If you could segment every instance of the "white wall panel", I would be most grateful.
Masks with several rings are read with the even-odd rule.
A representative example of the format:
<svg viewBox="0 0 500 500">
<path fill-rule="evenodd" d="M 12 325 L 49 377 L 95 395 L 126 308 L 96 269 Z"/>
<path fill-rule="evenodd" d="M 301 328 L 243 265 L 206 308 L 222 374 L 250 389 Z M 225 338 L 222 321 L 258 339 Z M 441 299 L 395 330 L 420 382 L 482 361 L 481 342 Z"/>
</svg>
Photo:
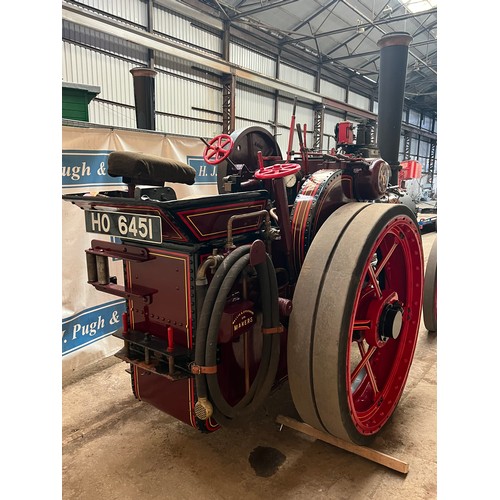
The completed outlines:
<svg viewBox="0 0 500 500">
<path fill-rule="evenodd" d="M 156 109 L 159 111 L 181 115 L 188 118 L 193 117 L 194 114 L 191 108 L 195 107 L 217 112 L 222 112 L 222 98 L 220 92 L 214 89 L 201 84 L 171 75 L 162 73 L 158 73 L 156 77 L 155 87 L 156 91 Z"/>
<path fill-rule="evenodd" d="M 157 131 L 163 131 L 169 134 L 174 134 L 185 135 L 195 137 L 200 137 L 211 138 L 221 133 L 221 126 L 211 123 L 195 121 L 189 118 L 177 117 L 161 115 L 156 114 L 156 127 Z M 204 146 L 200 140 L 200 150 L 203 150 Z"/>
<path fill-rule="evenodd" d="M 170 73 L 204 84 L 216 86 L 222 90 L 221 79 L 219 76 L 207 72 L 202 68 L 194 68 L 192 64 L 182 59 L 165 54 L 156 54 L 155 61 L 155 68 Z"/>
<path fill-rule="evenodd" d="M 78 25 L 67 21 L 63 21 L 62 26 L 62 37 L 64 41 L 70 41 L 86 47 L 98 50 L 143 64 L 147 64 L 148 60 L 148 50 L 144 47 L 120 38 L 115 37 L 102 32 Z"/>
<path fill-rule="evenodd" d="M 255 121 L 237 117 L 235 121 L 235 130 L 243 129 L 243 128 L 259 126 L 267 130 L 272 134 L 273 134 L 273 129 L 271 125 L 260 124 L 256 124 Z"/>
<path fill-rule="evenodd" d="M 135 109 L 111 103 L 103 102 L 96 100 L 92 100 L 89 105 L 89 122 L 92 123 L 117 127 L 128 128 L 136 128 L 136 122 Z"/>
<path fill-rule="evenodd" d="M 426 115 L 423 115 L 422 128 L 428 130 L 432 131 L 432 126 L 433 122 L 432 118 Z"/>
<path fill-rule="evenodd" d="M 133 80 L 130 70 L 137 65 L 130 62 L 86 48 L 63 41 L 63 51 L 62 78 L 64 82 L 101 86 L 101 93 L 96 97 L 122 104 L 134 105 Z"/>
<path fill-rule="evenodd" d="M 427 142 L 422 140 L 420 141 L 419 154 L 419 158 L 425 158 L 429 156 L 430 150 L 430 144 Z"/>
<path fill-rule="evenodd" d="M 251 50 L 238 44 L 232 43 L 230 45 L 230 62 L 242 67 L 265 75 L 274 78 L 276 73 L 276 63 L 274 59 L 266 56 L 254 50 Z"/>
<path fill-rule="evenodd" d="M 264 94 L 253 88 L 243 87 L 236 85 L 235 102 L 236 116 L 250 120 L 266 124 L 266 125 L 274 120 L 274 100 L 271 96 Z"/>
<path fill-rule="evenodd" d="M 333 99 L 340 101 L 345 102 L 346 89 L 340 86 L 325 80 L 321 80 L 320 85 L 320 93 L 328 98 Z"/>
<path fill-rule="evenodd" d="M 143 0 L 78 0 L 78 3 L 86 6 L 91 7 L 132 22 L 143 26 L 147 26 L 147 3 Z"/>
<path fill-rule="evenodd" d="M 420 113 L 412 109 L 409 110 L 409 115 L 408 119 L 409 123 L 414 125 L 418 127 L 420 126 Z"/>
<path fill-rule="evenodd" d="M 153 27 L 156 32 L 177 40 L 195 46 L 200 50 L 209 52 L 213 52 L 219 55 L 222 53 L 222 41 L 221 37 L 210 32 L 202 29 L 193 24 L 188 20 L 170 12 L 156 5 L 154 11 Z"/>
<path fill-rule="evenodd" d="M 278 104 L 278 121 L 281 126 L 278 132 L 277 141 L 281 148 L 283 155 L 285 155 L 288 145 L 290 125 L 293 111 L 293 102 L 286 100 L 280 100 Z M 314 119 L 314 114 L 313 109 L 297 102 L 295 113 L 295 123 L 301 125 L 302 130 L 305 124 L 308 131 L 313 131 Z M 299 146 L 297 132 L 294 130 L 293 145 L 293 150 L 299 151 Z M 312 143 L 312 137 L 308 133 L 307 138 L 307 144 L 309 147 Z"/>
<path fill-rule="evenodd" d="M 366 97 L 354 92 L 350 91 L 349 93 L 348 91 L 348 103 L 353 106 L 366 110 L 370 111 L 370 102 L 369 98 Z"/>
<path fill-rule="evenodd" d="M 290 66 L 282 63 L 279 69 L 279 77 L 280 81 L 287 82 L 310 91 L 315 91 L 315 76 L 309 73 L 299 70 L 295 67 Z"/>
</svg>

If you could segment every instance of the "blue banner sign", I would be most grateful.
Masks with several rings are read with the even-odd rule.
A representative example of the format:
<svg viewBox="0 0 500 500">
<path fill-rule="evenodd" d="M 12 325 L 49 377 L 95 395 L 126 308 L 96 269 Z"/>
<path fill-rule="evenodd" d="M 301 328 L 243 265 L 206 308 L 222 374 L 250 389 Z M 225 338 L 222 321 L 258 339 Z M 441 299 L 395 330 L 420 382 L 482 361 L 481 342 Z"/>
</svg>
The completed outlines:
<svg viewBox="0 0 500 500">
<path fill-rule="evenodd" d="M 187 156 L 187 163 L 196 170 L 195 185 L 212 184 L 217 184 L 217 165 L 212 165 L 206 164 L 201 156 Z"/>
<path fill-rule="evenodd" d="M 120 299 L 115 301 L 110 302 L 86 309 L 77 314 L 62 320 L 62 354 L 63 356 L 86 346 L 112 334 L 122 326 L 122 315 L 126 310 L 125 300 Z"/>
<path fill-rule="evenodd" d="M 63 188 L 76 187 L 81 188 L 112 187 L 125 186 L 121 181 L 121 177 L 113 177 L 107 174 L 108 166 L 108 156 L 113 151 L 105 150 L 62 150 L 62 184 Z"/>
</svg>

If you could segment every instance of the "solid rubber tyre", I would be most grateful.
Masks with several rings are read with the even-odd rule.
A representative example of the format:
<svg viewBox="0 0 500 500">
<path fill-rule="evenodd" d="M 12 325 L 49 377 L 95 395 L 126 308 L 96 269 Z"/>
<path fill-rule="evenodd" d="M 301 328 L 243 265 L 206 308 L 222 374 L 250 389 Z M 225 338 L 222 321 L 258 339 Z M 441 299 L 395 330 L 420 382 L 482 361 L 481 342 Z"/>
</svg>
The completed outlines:
<svg viewBox="0 0 500 500">
<path fill-rule="evenodd" d="M 437 236 L 430 251 L 425 270 L 423 305 L 423 313 L 424 325 L 429 332 L 437 332 Z"/>
<path fill-rule="evenodd" d="M 288 335 L 288 366 L 289 380 L 293 401 L 300 416 L 307 424 L 343 439 L 362 445 L 369 444 L 386 423 L 394 411 L 401 396 L 411 364 L 417 338 L 422 306 L 423 270 L 422 246 L 416 218 L 406 206 L 378 203 L 351 203 L 340 208 L 331 215 L 318 232 L 306 256 L 293 297 L 293 307 Z M 378 339 L 379 324 L 385 325 L 387 320 L 378 312 L 397 305 L 401 308 L 396 338 Z M 358 367 L 355 360 L 356 344 L 362 354 Z M 365 315 L 370 326 L 364 331 L 362 325 Z M 381 273 L 371 282 L 368 278 L 376 272 Z M 383 301 L 392 296 L 398 298 L 392 303 Z"/>
</svg>

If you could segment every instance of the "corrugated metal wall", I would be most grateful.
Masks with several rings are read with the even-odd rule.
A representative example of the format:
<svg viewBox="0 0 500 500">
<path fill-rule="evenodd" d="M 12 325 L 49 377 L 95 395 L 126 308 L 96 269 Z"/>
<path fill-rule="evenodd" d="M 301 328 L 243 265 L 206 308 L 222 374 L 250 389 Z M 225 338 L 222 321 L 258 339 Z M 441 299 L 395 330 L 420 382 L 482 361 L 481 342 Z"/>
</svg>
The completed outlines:
<svg viewBox="0 0 500 500">
<path fill-rule="evenodd" d="M 99 86 L 102 92 L 89 104 L 90 122 L 111 126 L 135 128 L 132 67 L 149 65 L 149 53 L 145 47 L 87 28 L 63 21 L 62 81 Z M 211 137 L 222 132 L 222 92 L 221 75 L 196 67 L 184 60 L 174 58 L 165 53 L 155 52 L 155 67 L 158 71 L 156 87 L 157 130 L 168 133 L 201 137 Z M 273 121 L 277 118 L 277 142 L 286 153 L 292 102 L 289 98 L 280 97 L 277 105 L 278 114 L 275 118 L 275 96 L 272 92 L 238 81 L 235 94 L 236 128 L 259 124 L 274 133 Z M 152 25 L 154 33 L 190 47 L 220 57 L 222 53 L 222 32 L 210 26 L 202 26 L 198 20 L 191 20 L 168 10 L 163 6 L 154 3 Z M 148 6 L 146 0 L 82 0 L 70 3 L 126 21 L 136 27 L 148 28 Z M 277 62 L 275 58 L 233 41 L 230 45 L 230 62 L 271 78 L 275 78 Z M 283 61 L 279 65 L 280 80 L 312 92 L 315 90 L 316 75 Z M 331 138 L 336 123 L 342 120 L 342 113 L 325 110 L 323 149 L 334 147 Z M 332 99 L 346 102 L 346 89 L 328 80 L 320 80 L 320 93 Z M 296 121 L 302 125 L 306 124 L 311 133 L 314 123 L 313 105 L 299 102 L 296 112 Z M 348 104 L 370 111 L 370 100 L 365 96 L 349 91 Z M 420 126 L 420 113 L 410 110 L 410 123 Z M 433 124 L 431 118 L 422 116 L 422 126 L 431 131 Z M 372 111 L 377 112 L 377 102 Z M 312 144 L 312 134 L 307 140 Z"/>
<path fill-rule="evenodd" d="M 365 110 L 370 111 L 370 100 L 369 98 L 354 92 L 350 91 L 348 93 L 348 104 L 359 108 Z"/>
<path fill-rule="evenodd" d="M 239 84 L 236 87 L 235 99 L 236 105 L 236 118 L 253 121 L 255 125 L 259 125 L 269 127 L 274 120 L 274 100 L 273 96 L 259 91 L 257 89 Z"/>
<path fill-rule="evenodd" d="M 218 55 L 222 55 L 222 40 L 220 36 L 209 31 L 203 29 L 186 19 L 168 11 L 163 7 L 155 4 L 153 15 L 153 27 L 155 32 L 177 41 L 183 42 L 200 50 Z"/>
<path fill-rule="evenodd" d="M 111 15 L 140 25 L 146 27 L 147 25 L 147 2 L 143 0 L 79 0 L 73 3 L 92 8 Z"/>
<path fill-rule="evenodd" d="M 340 86 L 330 82 L 322 79 L 320 83 L 320 93 L 328 97 L 328 98 L 338 100 L 345 103 L 346 93 L 346 89 Z"/>
<path fill-rule="evenodd" d="M 246 69 L 249 69 L 265 75 L 269 77 L 274 78 L 276 74 L 276 62 L 274 59 L 264 55 L 257 51 L 249 49 L 239 44 L 231 43 L 230 46 L 230 62 L 238 65 Z"/>
<path fill-rule="evenodd" d="M 315 91 L 315 76 L 309 73 L 300 70 L 293 66 L 281 63 L 279 69 L 279 76 L 282 81 L 288 82 L 298 87 L 311 91 Z"/>
</svg>

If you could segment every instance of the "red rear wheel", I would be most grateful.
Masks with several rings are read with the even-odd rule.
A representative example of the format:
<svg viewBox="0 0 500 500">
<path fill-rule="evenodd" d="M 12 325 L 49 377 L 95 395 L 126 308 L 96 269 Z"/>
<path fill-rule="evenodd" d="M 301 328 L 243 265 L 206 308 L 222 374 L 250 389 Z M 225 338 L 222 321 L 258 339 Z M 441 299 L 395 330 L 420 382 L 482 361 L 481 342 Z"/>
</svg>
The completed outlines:
<svg viewBox="0 0 500 500">
<path fill-rule="evenodd" d="M 411 364 L 416 343 L 422 306 L 423 264 L 420 235 L 415 219 L 407 207 L 400 205 L 350 203 L 334 212 L 323 225 L 313 241 L 303 265 L 293 299 L 293 307 L 288 337 L 288 369 L 291 392 L 298 412 L 307 423 L 346 440 L 365 445 L 381 430 L 395 410 L 401 396 Z"/>
</svg>

